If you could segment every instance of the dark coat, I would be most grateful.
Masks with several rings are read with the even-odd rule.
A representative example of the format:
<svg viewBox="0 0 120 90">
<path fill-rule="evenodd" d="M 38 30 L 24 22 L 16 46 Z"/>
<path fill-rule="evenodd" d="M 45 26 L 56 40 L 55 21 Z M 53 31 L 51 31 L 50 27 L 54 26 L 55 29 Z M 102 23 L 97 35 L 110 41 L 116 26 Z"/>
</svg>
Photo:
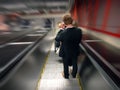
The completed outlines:
<svg viewBox="0 0 120 90">
<path fill-rule="evenodd" d="M 59 36 L 63 31 L 64 30 L 60 29 L 57 34 L 55 38 L 55 47 L 60 47 L 60 41 L 56 41 L 56 38 L 60 37 Z"/>
<path fill-rule="evenodd" d="M 57 42 L 58 41 L 61 41 L 62 43 L 59 54 L 60 57 L 66 57 L 75 56 L 75 57 L 79 55 L 80 51 L 80 49 L 79 45 L 81 41 L 82 37 L 82 30 L 78 28 L 72 27 L 74 28 L 68 28 L 62 32 L 59 36 L 60 37 L 55 38 Z"/>
</svg>

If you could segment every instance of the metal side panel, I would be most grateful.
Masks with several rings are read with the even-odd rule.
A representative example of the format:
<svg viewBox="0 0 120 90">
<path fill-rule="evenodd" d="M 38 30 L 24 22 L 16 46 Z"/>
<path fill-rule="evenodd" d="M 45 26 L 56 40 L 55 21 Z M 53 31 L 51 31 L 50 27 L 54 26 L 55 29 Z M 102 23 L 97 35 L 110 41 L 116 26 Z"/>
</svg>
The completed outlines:
<svg viewBox="0 0 120 90">
<path fill-rule="evenodd" d="M 19 64 L 15 66 L 15 67 L 13 70 L 12 69 L 10 74 L 4 83 L 0 88 L 0 90 L 36 90 L 36 85 L 37 87 L 38 80 L 40 76 L 40 73 L 42 69 L 45 59 L 52 44 L 54 37 L 54 33 L 52 29 L 43 39 L 41 39 L 38 45 L 34 47 L 34 49 L 27 54 L 21 62 L 19 62 Z"/>
</svg>

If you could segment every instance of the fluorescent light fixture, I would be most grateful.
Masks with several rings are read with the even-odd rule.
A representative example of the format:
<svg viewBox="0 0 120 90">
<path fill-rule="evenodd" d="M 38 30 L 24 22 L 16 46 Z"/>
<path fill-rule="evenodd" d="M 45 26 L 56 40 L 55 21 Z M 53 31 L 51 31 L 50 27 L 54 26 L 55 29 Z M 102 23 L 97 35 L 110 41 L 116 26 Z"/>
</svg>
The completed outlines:
<svg viewBox="0 0 120 90">
<path fill-rule="evenodd" d="M 23 4 L 19 4 L 21 3 L 17 4 L 19 3 L 15 4 L 6 4 L 1 6 L 9 10 L 10 9 L 18 9 L 27 8 L 27 6 Z"/>
<path fill-rule="evenodd" d="M 27 36 L 43 36 L 43 34 L 27 34 Z"/>
<path fill-rule="evenodd" d="M 27 44 L 32 44 L 34 42 L 11 42 L 13 43 L 8 43 L 8 45 L 16 45 Z"/>
</svg>

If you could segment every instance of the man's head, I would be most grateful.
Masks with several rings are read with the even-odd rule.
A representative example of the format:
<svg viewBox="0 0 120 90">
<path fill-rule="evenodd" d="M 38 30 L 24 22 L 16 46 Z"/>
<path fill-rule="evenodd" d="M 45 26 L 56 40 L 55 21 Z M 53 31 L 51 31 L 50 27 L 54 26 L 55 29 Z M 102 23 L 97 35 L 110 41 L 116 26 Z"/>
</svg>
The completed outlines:
<svg viewBox="0 0 120 90">
<path fill-rule="evenodd" d="M 67 25 L 72 24 L 73 20 L 71 16 L 72 15 L 64 15 L 63 17 L 63 21 L 65 25 Z"/>
</svg>

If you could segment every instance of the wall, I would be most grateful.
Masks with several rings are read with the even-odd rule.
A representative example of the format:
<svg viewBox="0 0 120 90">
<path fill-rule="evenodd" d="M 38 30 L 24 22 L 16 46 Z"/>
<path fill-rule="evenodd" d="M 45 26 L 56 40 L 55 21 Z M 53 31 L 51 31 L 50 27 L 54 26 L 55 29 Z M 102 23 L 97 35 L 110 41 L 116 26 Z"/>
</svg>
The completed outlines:
<svg viewBox="0 0 120 90">
<path fill-rule="evenodd" d="M 120 0 L 75 0 L 73 8 L 71 9 L 71 13 L 73 18 L 78 21 L 79 27 L 81 27 L 85 29 L 83 30 L 87 30 L 88 34 L 90 31 L 91 33 L 92 34 L 105 41 L 118 48 L 120 48 L 120 39 L 119 41 L 120 35 L 120 12 L 119 8 L 120 10 L 120 4 L 119 6 Z"/>
</svg>

